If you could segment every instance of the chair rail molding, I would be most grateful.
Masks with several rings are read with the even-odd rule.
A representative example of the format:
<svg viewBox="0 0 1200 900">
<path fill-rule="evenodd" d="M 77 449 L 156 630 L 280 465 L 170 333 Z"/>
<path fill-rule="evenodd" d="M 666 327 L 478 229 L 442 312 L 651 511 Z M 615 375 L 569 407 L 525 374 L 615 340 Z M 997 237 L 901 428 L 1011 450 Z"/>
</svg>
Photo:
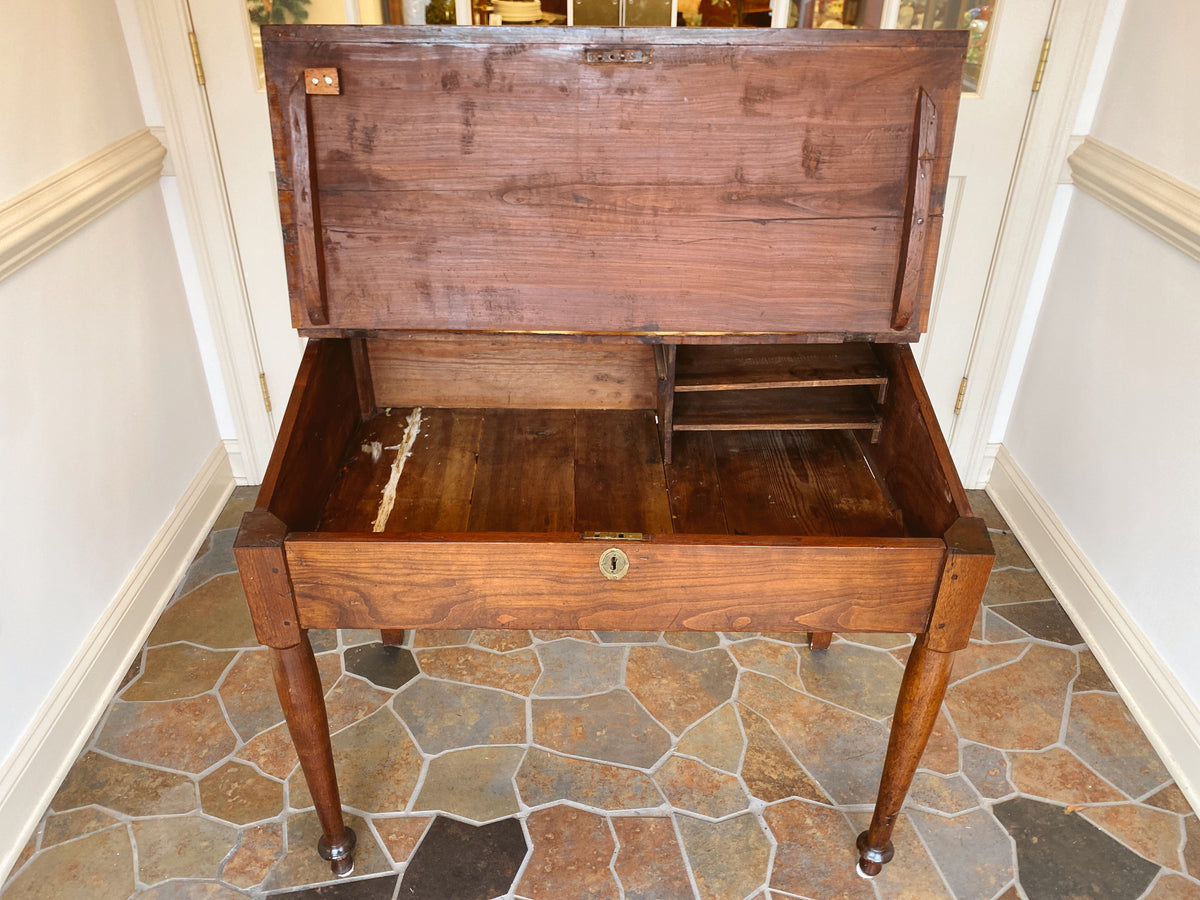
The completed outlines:
<svg viewBox="0 0 1200 900">
<path fill-rule="evenodd" d="M 1076 186 L 1196 260 L 1200 260 L 1200 190 L 1144 162 L 1088 135 L 1068 158 L 1072 179 Z"/>
<path fill-rule="evenodd" d="M 0 281 L 146 186 L 156 181 L 162 172 L 166 149 L 147 127 L 111 144 L 0 204 Z"/>
</svg>

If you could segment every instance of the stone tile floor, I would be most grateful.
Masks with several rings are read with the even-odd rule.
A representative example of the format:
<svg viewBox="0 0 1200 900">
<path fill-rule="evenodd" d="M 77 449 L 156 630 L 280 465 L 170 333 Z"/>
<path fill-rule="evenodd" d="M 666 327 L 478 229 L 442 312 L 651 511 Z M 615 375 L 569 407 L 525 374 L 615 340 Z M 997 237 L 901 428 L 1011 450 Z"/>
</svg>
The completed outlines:
<svg viewBox="0 0 1200 900">
<path fill-rule="evenodd" d="M 627 900 L 841 898 L 1000 900 L 1080 898 L 1200 898 L 1200 824 L 1085 644 L 985 495 L 972 498 L 994 531 L 996 566 L 970 647 L 959 655 L 944 711 L 895 833 L 896 858 L 873 883 L 855 876 L 853 840 L 868 819 L 909 637 L 841 634 L 827 652 L 810 653 L 797 636 L 615 633 L 414 632 L 404 648 L 384 647 L 371 632 L 312 632 L 327 696 L 345 805 L 359 837 L 356 871 L 337 883 L 314 852 L 318 829 L 272 687 L 267 654 L 255 642 L 230 551 L 237 520 L 252 501 L 253 489 L 238 490 L 0 891 L 5 900 L 32 898 L 231 898 L 245 896 L 430 900 L 623 898 Z"/>
</svg>

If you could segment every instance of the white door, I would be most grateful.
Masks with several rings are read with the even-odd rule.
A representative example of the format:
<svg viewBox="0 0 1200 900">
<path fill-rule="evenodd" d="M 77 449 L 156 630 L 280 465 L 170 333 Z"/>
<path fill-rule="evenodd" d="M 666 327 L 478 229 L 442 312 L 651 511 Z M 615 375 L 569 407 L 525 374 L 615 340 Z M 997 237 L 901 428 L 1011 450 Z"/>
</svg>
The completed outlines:
<svg viewBox="0 0 1200 900">
<path fill-rule="evenodd" d="M 1033 79 L 1053 6 L 1052 0 L 980 0 L 974 10 L 987 9 L 986 44 L 976 90 L 963 93 L 942 236 L 941 257 L 927 336 L 915 348 L 942 429 L 951 432 L 960 381 L 965 371 L 1032 94 Z M 286 402 L 302 345 L 290 327 L 266 100 L 260 82 L 245 0 L 210 0 L 190 4 L 208 82 L 207 92 L 249 293 L 256 336 L 276 416 Z M 930 26 L 935 11 L 947 6 L 970 7 L 964 0 L 865 0 L 857 7 L 886 26 Z M 306 7 L 308 23 L 373 23 L 387 14 L 387 5 L 379 0 L 281 0 Z M 847 8 L 843 0 L 806 0 L 792 9 L 820 19 L 831 9 Z M 787 20 L 786 0 L 775 0 L 771 21 L 781 25 Z M 938 21 L 937 26 L 957 26 L 959 22 Z"/>
</svg>

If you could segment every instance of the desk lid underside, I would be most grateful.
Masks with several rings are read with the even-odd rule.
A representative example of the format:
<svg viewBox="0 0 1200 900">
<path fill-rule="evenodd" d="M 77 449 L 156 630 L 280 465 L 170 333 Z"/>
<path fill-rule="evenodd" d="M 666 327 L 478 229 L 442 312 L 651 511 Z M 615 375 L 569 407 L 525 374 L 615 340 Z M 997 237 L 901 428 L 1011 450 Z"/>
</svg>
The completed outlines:
<svg viewBox="0 0 1200 900">
<path fill-rule="evenodd" d="M 353 28 L 312 26 L 263 29 L 294 325 L 313 335 L 388 330 L 618 334 L 654 339 L 693 335 L 853 335 L 891 341 L 915 340 L 927 320 L 966 40 L 957 33 L 558 29 Z M 336 69 L 338 94 L 308 94 L 305 69 Z M 640 50 L 643 62 L 588 62 L 589 49 Z"/>
</svg>

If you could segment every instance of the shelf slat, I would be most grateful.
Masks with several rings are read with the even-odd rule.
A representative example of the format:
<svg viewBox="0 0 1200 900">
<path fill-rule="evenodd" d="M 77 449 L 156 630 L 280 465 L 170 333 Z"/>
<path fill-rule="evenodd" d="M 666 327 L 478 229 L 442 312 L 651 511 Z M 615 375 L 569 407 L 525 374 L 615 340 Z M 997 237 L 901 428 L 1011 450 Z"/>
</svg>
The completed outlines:
<svg viewBox="0 0 1200 900">
<path fill-rule="evenodd" d="M 868 344 L 861 343 L 839 344 L 773 345 L 685 345 L 678 348 L 675 390 L 679 392 L 720 391 L 858 385 L 885 385 L 888 377 Z"/>
<path fill-rule="evenodd" d="M 876 431 L 882 420 L 868 389 L 861 386 L 813 387 L 770 390 L 728 390 L 677 394 L 673 424 L 675 431 L 803 430 L 843 429 Z"/>
</svg>

